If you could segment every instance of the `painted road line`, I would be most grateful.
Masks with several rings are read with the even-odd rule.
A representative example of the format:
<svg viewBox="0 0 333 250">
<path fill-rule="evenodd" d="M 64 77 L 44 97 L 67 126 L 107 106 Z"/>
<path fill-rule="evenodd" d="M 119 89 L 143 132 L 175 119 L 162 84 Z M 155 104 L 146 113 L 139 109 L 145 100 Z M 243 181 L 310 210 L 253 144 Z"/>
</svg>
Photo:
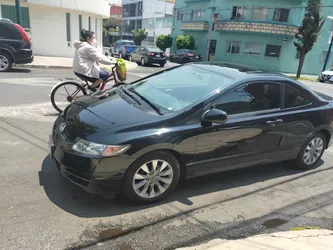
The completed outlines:
<svg viewBox="0 0 333 250">
<path fill-rule="evenodd" d="M 13 79 L 0 79 L 0 83 L 5 84 L 21 85 L 32 86 L 51 87 L 60 82 L 60 80 L 55 78 L 24 78 L 26 79 L 19 78 L 15 78 Z"/>
</svg>

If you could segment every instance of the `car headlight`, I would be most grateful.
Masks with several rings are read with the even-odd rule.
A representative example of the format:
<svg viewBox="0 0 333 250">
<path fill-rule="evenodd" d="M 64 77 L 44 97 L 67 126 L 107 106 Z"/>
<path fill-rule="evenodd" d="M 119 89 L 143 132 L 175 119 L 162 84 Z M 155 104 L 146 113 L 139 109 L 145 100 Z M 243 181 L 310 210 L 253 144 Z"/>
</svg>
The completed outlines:
<svg viewBox="0 0 333 250">
<path fill-rule="evenodd" d="M 130 145 L 107 145 L 95 143 L 87 141 L 80 139 L 74 144 L 73 149 L 74 150 L 81 153 L 97 156 L 114 156 L 119 155 L 123 153 L 130 148 Z"/>
</svg>

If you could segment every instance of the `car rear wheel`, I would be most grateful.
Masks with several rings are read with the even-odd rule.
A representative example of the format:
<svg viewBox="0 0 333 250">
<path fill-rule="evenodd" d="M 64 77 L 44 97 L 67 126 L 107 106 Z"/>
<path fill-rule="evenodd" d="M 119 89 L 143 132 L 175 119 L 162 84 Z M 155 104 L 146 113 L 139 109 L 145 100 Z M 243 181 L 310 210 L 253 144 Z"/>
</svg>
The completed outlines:
<svg viewBox="0 0 333 250">
<path fill-rule="evenodd" d="M 144 203 L 149 203 L 154 202 L 164 197 L 174 190 L 178 183 L 180 175 L 180 167 L 176 158 L 170 153 L 162 151 L 156 151 L 148 154 L 137 160 L 129 169 L 125 176 L 124 181 L 123 191 L 126 197 L 133 201 Z"/>
<path fill-rule="evenodd" d="M 313 168 L 317 165 L 323 154 L 326 146 L 326 138 L 324 134 L 320 132 L 311 136 L 304 144 L 298 155 L 297 160 L 297 165 L 299 169 L 309 169 Z"/>
<path fill-rule="evenodd" d="M 319 82 L 323 82 L 322 83 L 326 81 L 322 80 L 319 80 Z"/>
<path fill-rule="evenodd" d="M 146 63 L 143 57 L 142 56 L 140 63 L 141 61 L 141 65 L 144 66 L 146 65 Z"/>
<path fill-rule="evenodd" d="M 13 61 L 11 57 L 6 53 L 0 52 L 0 72 L 6 72 L 10 70 L 11 70 L 11 69 L 13 65 Z"/>
<path fill-rule="evenodd" d="M 163 67 L 165 66 L 165 63 L 160 63 L 160 66 Z"/>
</svg>

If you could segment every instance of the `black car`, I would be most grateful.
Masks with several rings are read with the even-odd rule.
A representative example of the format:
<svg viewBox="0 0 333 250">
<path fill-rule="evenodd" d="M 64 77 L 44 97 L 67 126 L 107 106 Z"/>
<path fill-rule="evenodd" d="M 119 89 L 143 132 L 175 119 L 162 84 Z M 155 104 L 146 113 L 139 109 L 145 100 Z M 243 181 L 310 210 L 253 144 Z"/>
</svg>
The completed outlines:
<svg viewBox="0 0 333 250">
<path fill-rule="evenodd" d="M 0 72 L 5 72 L 11 70 L 13 64 L 25 64 L 33 62 L 33 53 L 30 40 L 27 34 L 23 28 L 19 25 L 7 19 L 0 19 Z"/>
<path fill-rule="evenodd" d="M 134 51 L 129 57 L 130 62 L 131 61 L 140 63 L 142 66 L 154 64 L 159 64 L 163 68 L 166 63 L 166 54 L 160 49 L 156 47 L 142 46 L 138 46 Z"/>
<path fill-rule="evenodd" d="M 172 62 L 184 64 L 184 63 L 195 62 L 202 62 L 203 58 L 202 57 L 197 51 L 186 49 L 181 49 L 170 55 L 170 61 Z"/>
<path fill-rule="evenodd" d="M 161 198 L 170 193 L 180 181 L 185 179 L 232 169 L 293 159 L 299 169 L 308 169 L 316 166 L 324 151 L 332 143 L 333 117 L 333 105 L 332 98 L 325 95 L 316 93 L 300 83 L 285 76 L 224 63 L 191 63 L 160 72 L 126 85 L 122 85 L 103 92 L 84 97 L 69 106 L 56 120 L 50 138 L 51 154 L 61 172 L 67 179 L 94 194 L 110 194 L 122 191 L 130 199 L 142 202 L 151 202 Z"/>
</svg>

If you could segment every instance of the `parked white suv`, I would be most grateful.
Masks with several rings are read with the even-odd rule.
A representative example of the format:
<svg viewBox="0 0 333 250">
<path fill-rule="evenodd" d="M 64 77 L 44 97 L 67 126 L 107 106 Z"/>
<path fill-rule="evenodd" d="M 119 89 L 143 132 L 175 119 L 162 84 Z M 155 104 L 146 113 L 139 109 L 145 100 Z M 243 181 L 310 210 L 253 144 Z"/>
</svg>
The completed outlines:
<svg viewBox="0 0 333 250">
<path fill-rule="evenodd" d="M 322 72 L 323 73 L 320 73 L 318 77 L 318 81 L 323 82 L 329 81 L 331 84 L 333 81 L 333 68 L 331 68 L 327 70 Z"/>
</svg>

